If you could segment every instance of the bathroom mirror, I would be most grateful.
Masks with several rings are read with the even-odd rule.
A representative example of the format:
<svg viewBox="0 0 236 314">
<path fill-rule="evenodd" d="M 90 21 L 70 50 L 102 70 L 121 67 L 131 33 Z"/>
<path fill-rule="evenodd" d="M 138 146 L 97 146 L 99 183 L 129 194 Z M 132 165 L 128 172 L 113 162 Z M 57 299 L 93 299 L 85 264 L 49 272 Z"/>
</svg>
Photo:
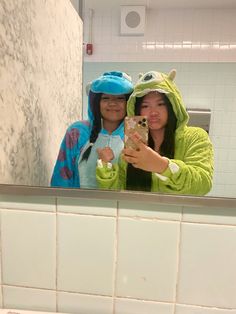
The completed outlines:
<svg viewBox="0 0 236 314">
<path fill-rule="evenodd" d="M 32 4 L 26 8 L 26 2 L 20 1 L 17 6 L 13 0 L 2 0 L 0 6 L 0 39 L 4 43 L 1 47 L 0 82 L 0 103 L 2 122 L 0 129 L 0 184 L 7 184 L 41 186 L 48 186 L 53 167 L 59 150 L 60 143 L 67 127 L 73 122 L 86 116 L 87 100 L 83 86 L 88 82 L 107 70 L 120 70 L 128 72 L 136 82 L 139 73 L 154 69 L 167 72 L 173 68 L 177 69 L 176 81 L 182 93 L 187 107 L 191 109 L 211 110 L 211 116 L 209 133 L 214 145 L 215 153 L 215 171 L 213 188 L 209 196 L 218 196 L 235 197 L 236 183 L 234 179 L 236 174 L 236 142 L 235 137 L 236 101 L 234 93 L 236 86 L 236 43 L 234 35 L 236 6 L 235 1 L 178 1 L 132 0 L 128 1 L 120 0 L 115 1 L 101 0 L 72 1 L 77 10 L 82 10 L 84 29 L 77 13 L 69 1 L 63 1 L 63 11 L 60 7 L 61 1 L 53 8 L 48 3 L 44 9 L 41 2 L 37 2 L 36 7 Z M 145 34 L 120 34 L 120 6 L 145 6 Z M 86 45 L 93 43 L 93 55 L 86 53 Z M 82 75 L 82 52 L 83 54 L 83 78 Z M 93 9 L 92 19 L 90 9 Z"/>
</svg>

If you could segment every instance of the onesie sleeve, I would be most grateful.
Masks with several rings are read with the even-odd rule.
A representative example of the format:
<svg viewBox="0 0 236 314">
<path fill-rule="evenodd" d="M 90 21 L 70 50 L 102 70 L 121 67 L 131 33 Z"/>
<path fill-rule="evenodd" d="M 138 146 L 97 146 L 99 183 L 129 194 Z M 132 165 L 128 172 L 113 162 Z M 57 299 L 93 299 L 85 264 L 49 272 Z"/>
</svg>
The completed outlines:
<svg viewBox="0 0 236 314">
<path fill-rule="evenodd" d="M 182 148 L 181 154 L 184 158 L 180 159 L 177 158 L 173 159 L 168 159 L 169 163 L 168 168 L 160 174 L 152 174 L 153 184 L 152 191 L 159 191 L 168 193 L 198 195 L 205 195 L 212 189 L 213 167 L 213 147 L 208 135 L 202 128 L 188 128 L 188 130 L 185 134 L 185 138 L 180 144 Z"/>
<path fill-rule="evenodd" d="M 108 163 L 104 163 L 100 160 L 97 161 L 96 173 L 96 177 L 99 189 L 103 189 L 120 190 L 125 189 L 126 184 L 125 175 L 126 168 L 125 170 L 125 163 L 121 161 L 123 160 L 119 157 L 119 162 L 114 164 Z"/>
<path fill-rule="evenodd" d="M 88 126 L 81 121 L 76 123 L 75 123 L 68 128 L 64 137 L 61 144 L 57 159 L 56 161 L 51 179 L 51 187 L 80 187 L 79 175 L 78 170 L 77 162 L 80 156 L 81 151 L 88 139 Z"/>
<path fill-rule="evenodd" d="M 108 189 L 119 190 L 119 168 L 118 164 L 104 163 L 99 159 L 97 162 L 96 173 L 96 177 L 99 189 Z"/>
</svg>

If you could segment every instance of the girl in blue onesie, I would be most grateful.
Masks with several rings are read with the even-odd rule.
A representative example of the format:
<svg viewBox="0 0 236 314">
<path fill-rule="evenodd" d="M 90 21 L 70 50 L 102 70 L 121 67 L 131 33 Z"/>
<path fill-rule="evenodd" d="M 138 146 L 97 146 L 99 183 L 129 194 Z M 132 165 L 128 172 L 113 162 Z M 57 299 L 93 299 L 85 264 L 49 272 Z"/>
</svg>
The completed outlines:
<svg viewBox="0 0 236 314">
<path fill-rule="evenodd" d="M 56 163 L 53 172 L 51 180 L 51 186 L 56 187 L 97 188 L 96 175 L 96 165 L 98 157 L 97 151 L 102 148 L 109 147 L 113 150 L 112 163 L 117 163 L 120 153 L 124 146 L 123 142 L 124 134 L 124 128 L 123 121 L 126 114 L 126 104 L 130 94 L 133 90 L 133 85 L 130 77 L 125 73 L 117 71 L 112 72 L 106 72 L 91 83 L 88 99 L 88 115 L 89 119 L 85 121 L 78 121 L 72 124 L 67 130 L 62 142 Z"/>
</svg>

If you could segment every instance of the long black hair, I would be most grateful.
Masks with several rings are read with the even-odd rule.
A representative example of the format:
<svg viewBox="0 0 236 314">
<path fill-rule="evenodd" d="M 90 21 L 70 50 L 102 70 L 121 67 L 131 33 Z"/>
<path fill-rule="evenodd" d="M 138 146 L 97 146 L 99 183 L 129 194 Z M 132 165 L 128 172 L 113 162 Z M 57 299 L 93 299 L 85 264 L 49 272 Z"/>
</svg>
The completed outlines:
<svg viewBox="0 0 236 314">
<path fill-rule="evenodd" d="M 168 118 L 164 133 L 164 138 L 162 143 L 160 147 L 160 155 L 170 158 L 174 158 L 175 144 L 175 132 L 177 123 L 177 119 L 173 110 L 172 104 L 166 95 L 162 93 L 164 102 L 166 106 L 168 114 Z M 152 173 L 138 168 L 134 168 L 132 164 L 128 163 L 127 167 L 126 188 L 128 190 L 151 191 L 152 179 Z M 144 96 L 142 97 L 136 98 L 135 111 L 135 115 L 140 115 L 141 107 L 143 100 Z M 154 141 L 151 135 L 149 129 L 148 146 L 154 150 Z"/>
<path fill-rule="evenodd" d="M 103 94 L 104 93 L 94 93 L 90 91 L 89 95 L 90 101 L 90 107 L 94 117 L 92 130 L 91 131 L 90 138 L 89 140 L 90 144 L 83 154 L 81 161 L 82 160 L 88 160 L 89 156 L 91 152 L 92 146 L 95 142 L 102 128 L 102 118 L 100 109 L 100 105 L 101 97 Z M 126 102 L 131 94 L 125 94 Z"/>
</svg>

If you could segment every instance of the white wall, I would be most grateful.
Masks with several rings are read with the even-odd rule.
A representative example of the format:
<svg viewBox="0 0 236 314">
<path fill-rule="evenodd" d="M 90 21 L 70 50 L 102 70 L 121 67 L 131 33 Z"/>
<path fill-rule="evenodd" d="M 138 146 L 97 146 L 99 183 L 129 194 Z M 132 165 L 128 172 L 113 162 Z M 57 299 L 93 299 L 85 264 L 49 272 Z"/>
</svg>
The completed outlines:
<svg viewBox="0 0 236 314">
<path fill-rule="evenodd" d="M 61 140 L 68 125 L 81 117 L 82 86 L 82 22 L 69 0 L 33 1 L 26 1 L 2 0 L 0 4 L 0 53 L 1 57 L 0 68 L 0 101 L 1 115 L 0 138 L 0 182 L 5 184 L 30 185 L 49 185 L 51 174 L 58 152 Z"/>
<path fill-rule="evenodd" d="M 1 276 L 0 305 L 5 308 L 25 309 L 85 314 L 236 314 L 236 300 L 235 296 L 236 286 L 236 208 L 217 208 L 197 207 L 128 201 L 108 200 L 85 199 L 44 197 L 8 196 L 0 195 L 1 235 L 0 245 L 1 251 Z"/>
</svg>

